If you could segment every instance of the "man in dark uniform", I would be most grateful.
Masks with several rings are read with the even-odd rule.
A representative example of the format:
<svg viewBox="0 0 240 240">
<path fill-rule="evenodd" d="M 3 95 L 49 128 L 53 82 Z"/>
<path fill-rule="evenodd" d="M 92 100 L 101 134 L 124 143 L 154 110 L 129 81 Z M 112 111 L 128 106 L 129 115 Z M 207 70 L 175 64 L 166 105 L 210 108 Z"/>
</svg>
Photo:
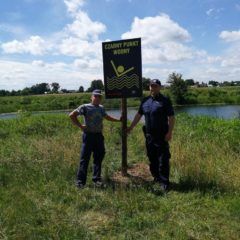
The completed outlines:
<svg viewBox="0 0 240 240">
<path fill-rule="evenodd" d="M 149 159 L 150 163 L 150 170 L 155 182 L 159 183 L 162 190 L 166 191 L 169 187 L 169 179 L 170 167 L 169 160 L 171 156 L 170 154 L 168 141 L 171 140 L 175 121 L 174 112 L 170 99 L 160 93 L 161 86 L 161 82 L 157 79 L 150 80 L 150 96 L 146 97 L 142 100 L 141 104 L 137 113 L 135 116 L 133 121 L 128 129 L 129 133 L 141 119 L 143 114 L 145 118 L 145 125 L 143 129 L 146 140 L 147 155 Z"/>
</svg>

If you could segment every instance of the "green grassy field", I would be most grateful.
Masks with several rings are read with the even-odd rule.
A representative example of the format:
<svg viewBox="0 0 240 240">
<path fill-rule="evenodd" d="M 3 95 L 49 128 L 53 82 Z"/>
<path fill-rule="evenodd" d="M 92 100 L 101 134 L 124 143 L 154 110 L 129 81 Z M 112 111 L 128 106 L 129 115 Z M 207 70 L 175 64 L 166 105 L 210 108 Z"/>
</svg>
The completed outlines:
<svg viewBox="0 0 240 240">
<path fill-rule="evenodd" d="M 119 123 L 113 123 L 105 122 L 104 134 L 107 152 L 103 164 L 103 177 L 107 187 L 103 189 L 95 189 L 91 182 L 91 168 L 89 168 L 88 183 L 85 189 L 80 190 L 75 187 L 74 182 L 79 159 L 79 153 L 81 142 L 81 131 L 71 124 L 69 117 L 63 114 L 54 115 L 22 116 L 16 119 L 0 120 L 0 239 L 67 239 L 117 239 L 190 239 L 236 239 L 240 239 L 240 140 L 239 136 L 240 128 L 240 119 L 225 120 L 206 117 L 191 117 L 187 115 L 178 115 L 174 135 L 171 144 L 172 157 L 171 162 L 171 190 L 165 196 L 155 190 L 150 180 L 140 173 L 149 174 L 148 169 L 143 169 L 148 162 L 146 157 L 143 136 L 139 124 L 128 137 L 128 161 L 130 169 L 135 175 L 130 175 L 126 183 L 119 178 L 112 178 L 121 169 L 121 128 Z"/>
<path fill-rule="evenodd" d="M 74 109 L 80 105 L 89 102 L 91 94 L 89 93 L 75 93 L 73 94 L 58 94 L 44 95 L 22 96 L 12 96 L 0 97 L 0 113 L 6 113 L 22 111 L 45 111 Z M 185 104 L 214 104 L 218 103 L 223 104 L 240 104 L 240 87 L 223 87 L 219 88 L 196 88 L 190 89 L 185 97 Z M 103 99 L 103 103 L 106 108 L 111 109 L 120 107 L 121 103 L 121 99 Z M 128 107 L 138 107 L 140 103 L 140 98 L 129 98 L 127 102 L 128 102 Z M 168 89 L 163 89 L 163 94 L 171 96 L 171 95 Z M 146 90 L 143 95 L 145 96 L 149 94 Z"/>
</svg>

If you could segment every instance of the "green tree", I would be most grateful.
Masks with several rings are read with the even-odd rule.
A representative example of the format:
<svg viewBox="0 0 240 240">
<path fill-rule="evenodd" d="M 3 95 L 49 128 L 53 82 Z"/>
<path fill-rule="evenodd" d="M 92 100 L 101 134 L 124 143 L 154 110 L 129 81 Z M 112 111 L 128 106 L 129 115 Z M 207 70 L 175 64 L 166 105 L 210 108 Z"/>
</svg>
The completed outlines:
<svg viewBox="0 0 240 240">
<path fill-rule="evenodd" d="M 49 84 L 47 83 L 41 83 L 39 84 L 33 85 L 30 89 L 31 93 L 34 94 L 44 94 L 45 92 L 49 92 L 50 90 Z"/>
<path fill-rule="evenodd" d="M 212 80 L 210 80 L 208 84 L 214 86 L 218 86 L 219 84 L 219 82 Z"/>
<path fill-rule="evenodd" d="M 96 89 L 104 90 L 104 86 L 102 80 L 94 80 L 91 82 L 91 86 L 88 88 L 87 92 L 90 92 Z"/>
<path fill-rule="evenodd" d="M 2 90 L 4 89 L 0 90 L 0 96 L 9 96 L 10 94 L 10 92 L 6 90 Z"/>
<path fill-rule="evenodd" d="M 175 102 L 175 103 L 179 104 L 183 104 L 185 101 L 185 96 L 187 92 L 187 86 L 186 82 L 182 79 L 182 74 L 177 73 L 173 72 L 173 73 L 169 75 L 167 83 L 168 82 L 170 85 L 170 91 L 172 95 Z"/>
<path fill-rule="evenodd" d="M 80 86 L 78 92 L 82 93 L 83 91 L 84 93 L 84 87 L 82 86 Z"/>
<path fill-rule="evenodd" d="M 143 90 L 149 90 L 149 87 L 150 81 L 152 79 L 143 77 L 142 80 L 142 86 Z"/>
<path fill-rule="evenodd" d="M 27 87 L 22 90 L 21 91 L 21 95 L 30 95 L 31 93 L 31 89 Z"/>
<path fill-rule="evenodd" d="M 187 86 L 191 86 L 195 85 L 195 83 L 193 79 L 186 79 L 185 81 L 187 85 Z"/>
<path fill-rule="evenodd" d="M 60 87 L 59 83 L 55 82 L 54 82 L 52 83 L 51 84 L 53 94 L 54 93 L 58 93 L 58 91 Z"/>
</svg>

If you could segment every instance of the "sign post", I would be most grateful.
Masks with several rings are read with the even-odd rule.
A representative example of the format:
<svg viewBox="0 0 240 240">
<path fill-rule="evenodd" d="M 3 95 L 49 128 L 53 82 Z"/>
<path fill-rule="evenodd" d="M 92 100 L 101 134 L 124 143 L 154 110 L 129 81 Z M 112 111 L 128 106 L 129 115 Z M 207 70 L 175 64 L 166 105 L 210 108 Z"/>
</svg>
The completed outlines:
<svg viewBox="0 0 240 240">
<path fill-rule="evenodd" d="M 122 174 L 125 175 L 127 174 L 127 98 L 140 97 L 142 96 L 142 71 L 141 48 L 141 38 L 136 38 L 134 39 L 129 39 L 102 43 L 103 61 L 104 78 L 105 94 L 106 98 L 121 98 L 122 100 L 121 108 L 122 116 Z"/>
<path fill-rule="evenodd" d="M 127 100 L 126 98 L 122 98 L 121 106 L 122 122 L 122 175 L 125 176 L 127 175 L 127 142 Z"/>
</svg>

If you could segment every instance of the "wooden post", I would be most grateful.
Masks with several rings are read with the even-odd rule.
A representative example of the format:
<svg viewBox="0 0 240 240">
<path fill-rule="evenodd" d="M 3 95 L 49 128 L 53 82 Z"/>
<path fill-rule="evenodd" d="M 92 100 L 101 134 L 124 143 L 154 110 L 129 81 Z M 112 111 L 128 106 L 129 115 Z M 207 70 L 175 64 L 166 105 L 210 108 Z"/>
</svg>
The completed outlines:
<svg viewBox="0 0 240 240">
<path fill-rule="evenodd" d="M 122 175 L 125 176 L 127 175 L 127 142 L 127 98 L 122 98 L 121 110 L 122 116 Z"/>
</svg>

